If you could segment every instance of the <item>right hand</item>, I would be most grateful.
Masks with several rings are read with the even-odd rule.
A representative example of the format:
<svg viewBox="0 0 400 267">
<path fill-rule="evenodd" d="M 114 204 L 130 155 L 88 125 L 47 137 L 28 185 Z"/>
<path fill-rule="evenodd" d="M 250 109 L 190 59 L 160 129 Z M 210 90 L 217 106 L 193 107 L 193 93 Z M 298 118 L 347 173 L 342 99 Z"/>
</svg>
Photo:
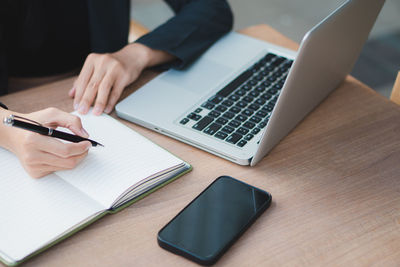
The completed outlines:
<svg viewBox="0 0 400 267">
<path fill-rule="evenodd" d="M 85 141 L 78 143 L 65 143 L 55 138 L 52 138 L 25 130 L 12 127 L 13 128 L 9 128 L 11 134 L 10 137 L 9 149 L 18 157 L 22 165 L 29 175 L 35 178 L 39 178 L 59 170 L 73 169 L 86 156 L 91 145 L 90 141 Z M 75 134 L 88 138 L 87 132 L 83 129 L 80 118 L 55 108 L 48 108 L 40 111 L 22 115 L 23 117 L 31 119 L 38 122 L 47 127 L 55 128 L 61 126 L 69 129 Z"/>
</svg>

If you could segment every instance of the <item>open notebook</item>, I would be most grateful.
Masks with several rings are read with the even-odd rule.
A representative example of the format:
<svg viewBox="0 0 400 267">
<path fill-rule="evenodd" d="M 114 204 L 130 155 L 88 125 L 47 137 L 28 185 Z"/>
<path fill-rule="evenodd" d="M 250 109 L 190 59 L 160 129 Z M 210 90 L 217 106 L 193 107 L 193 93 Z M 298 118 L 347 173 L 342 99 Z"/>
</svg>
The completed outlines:
<svg viewBox="0 0 400 267">
<path fill-rule="evenodd" d="M 6 150 L 0 148 L 1 175 L 0 184 L 0 260 L 7 265 L 15 265 L 32 256 L 63 239 L 106 214 L 116 212 L 190 170 L 191 166 L 114 119 L 106 115 L 99 116 L 87 115 L 81 117 L 84 127 L 90 134 L 90 138 L 99 142 L 106 147 L 93 147 L 86 158 L 73 170 L 61 171 L 40 179 L 33 179 L 27 175 L 14 155 Z"/>
</svg>

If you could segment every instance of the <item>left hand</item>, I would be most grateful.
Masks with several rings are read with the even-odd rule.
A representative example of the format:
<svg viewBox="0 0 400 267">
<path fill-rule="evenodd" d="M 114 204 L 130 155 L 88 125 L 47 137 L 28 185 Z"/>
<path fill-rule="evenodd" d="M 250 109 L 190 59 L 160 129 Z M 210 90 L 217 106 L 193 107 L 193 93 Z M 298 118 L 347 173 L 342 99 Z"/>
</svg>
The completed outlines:
<svg viewBox="0 0 400 267">
<path fill-rule="evenodd" d="M 74 98 L 74 109 L 82 114 L 86 114 L 89 110 L 90 106 L 94 103 L 93 113 L 96 115 L 102 114 L 103 112 L 110 113 L 120 97 L 125 87 L 137 79 L 141 73 L 149 64 L 149 57 L 152 50 L 144 45 L 135 43 L 126 46 L 122 49 L 114 53 L 102 54 L 93 53 L 88 56 L 80 73 L 72 88 L 69 92 L 69 96 Z"/>
</svg>

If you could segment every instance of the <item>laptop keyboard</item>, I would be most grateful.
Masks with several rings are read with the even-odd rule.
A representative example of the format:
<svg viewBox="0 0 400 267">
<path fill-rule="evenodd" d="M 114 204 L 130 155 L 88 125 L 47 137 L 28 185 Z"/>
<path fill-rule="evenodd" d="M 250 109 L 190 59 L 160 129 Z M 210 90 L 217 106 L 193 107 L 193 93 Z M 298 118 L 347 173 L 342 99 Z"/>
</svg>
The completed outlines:
<svg viewBox="0 0 400 267">
<path fill-rule="evenodd" d="M 266 127 L 281 90 L 293 61 L 283 57 L 268 53 L 261 59 L 218 92 L 199 106 L 194 108 L 187 116 L 180 120 L 180 125 L 185 125 L 193 129 L 214 137 L 218 139 L 240 147 L 243 147 Z"/>
</svg>

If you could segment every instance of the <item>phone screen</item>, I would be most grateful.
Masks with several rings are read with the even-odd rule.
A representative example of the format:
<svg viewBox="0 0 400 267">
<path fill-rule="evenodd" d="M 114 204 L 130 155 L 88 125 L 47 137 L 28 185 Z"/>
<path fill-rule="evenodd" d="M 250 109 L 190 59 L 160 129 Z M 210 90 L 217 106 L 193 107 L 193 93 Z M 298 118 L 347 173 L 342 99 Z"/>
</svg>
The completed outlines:
<svg viewBox="0 0 400 267">
<path fill-rule="evenodd" d="M 271 201 L 271 195 L 266 192 L 227 176 L 222 176 L 217 179 L 186 207 L 159 232 L 158 241 L 161 246 L 176 253 L 187 257 L 199 263 L 206 264 L 215 262 L 219 257 L 247 228 L 269 205 Z"/>
</svg>

